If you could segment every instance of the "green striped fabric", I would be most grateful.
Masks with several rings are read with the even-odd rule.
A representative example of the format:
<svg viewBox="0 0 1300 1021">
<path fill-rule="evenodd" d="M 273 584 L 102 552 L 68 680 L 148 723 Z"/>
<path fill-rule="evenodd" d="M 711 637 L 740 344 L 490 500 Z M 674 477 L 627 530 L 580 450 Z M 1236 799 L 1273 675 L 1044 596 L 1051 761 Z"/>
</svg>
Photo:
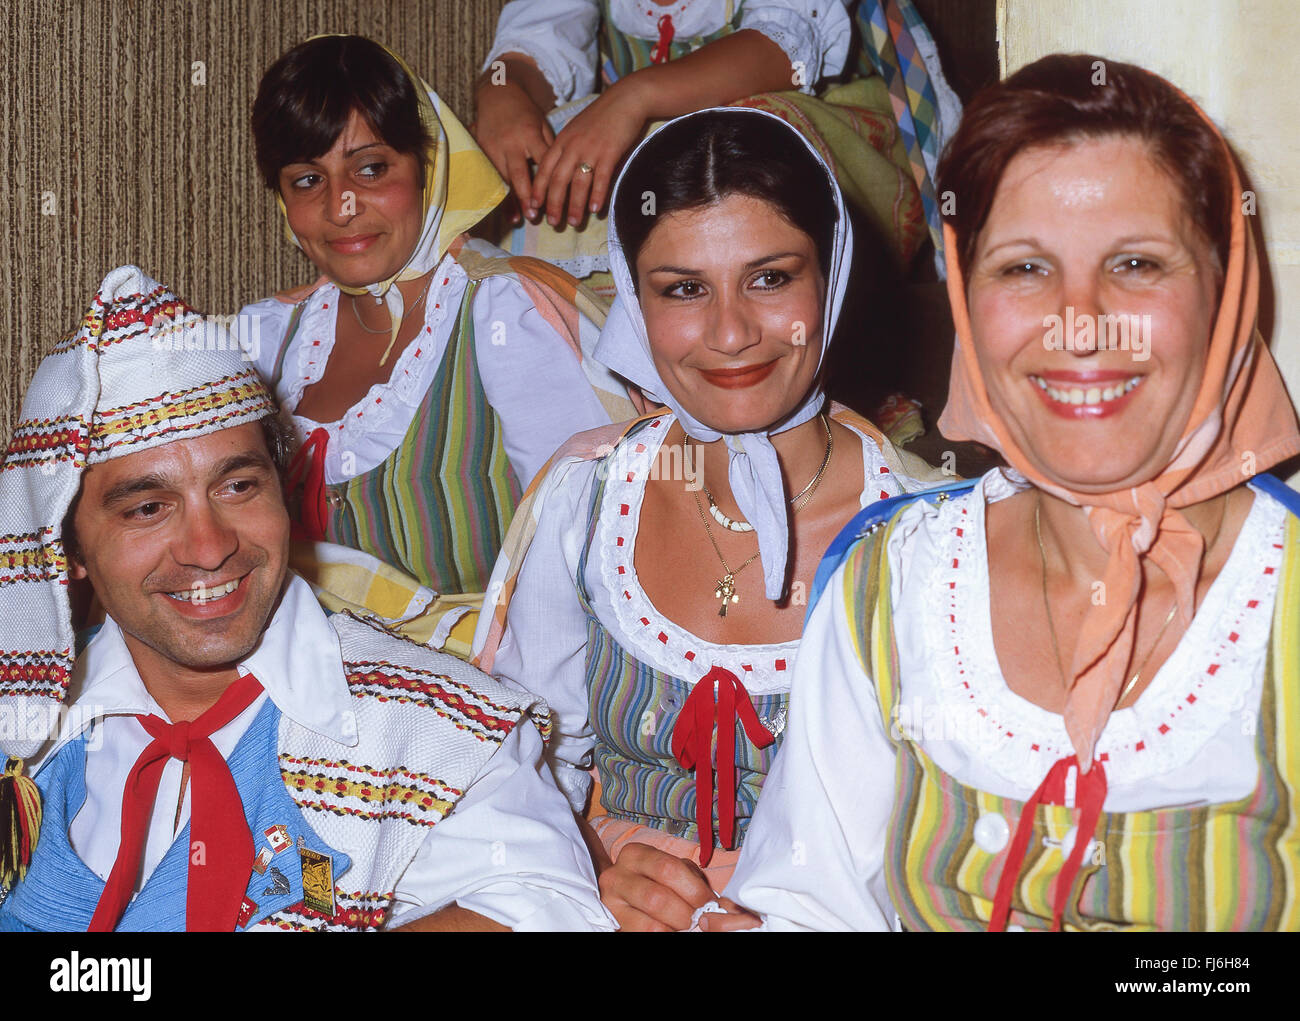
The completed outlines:
<svg viewBox="0 0 1300 1021">
<path fill-rule="evenodd" d="M 1288 517 L 1281 579 L 1276 599 L 1256 743 L 1260 774 L 1256 789 L 1242 800 L 1205 806 L 1124 813 L 1102 812 L 1095 834 L 1100 850 L 1080 868 L 1062 924 L 1066 930 L 1298 930 L 1300 921 L 1300 684 L 1300 520 Z M 1024 803 L 963 786 L 936 766 L 914 738 L 895 726 L 889 731 L 898 748 L 895 799 L 885 850 L 886 879 L 896 911 L 907 930 L 981 930 L 987 927 L 1005 853 L 983 852 L 973 839 L 976 821 L 989 814 L 1001 815 L 1013 833 Z M 862 666 L 875 681 L 884 720 L 892 722 L 900 692 L 889 599 L 888 528 L 863 540 L 851 556 L 843 578 L 849 626 Z M 1054 882 L 1062 864 L 1061 843 L 1077 820 L 1075 811 L 1063 806 L 1040 806 L 1013 896 L 1010 922 L 1028 929 L 1051 929 Z"/>
<path fill-rule="evenodd" d="M 500 420 L 485 396 L 476 360 L 472 305 L 481 280 L 472 280 L 466 288 L 455 327 L 437 372 L 399 447 L 376 468 L 340 484 L 326 486 L 329 509 L 326 540 L 361 550 L 403 570 L 441 594 L 483 592 L 522 490 L 505 451 Z M 277 382 L 297 317 L 283 341 L 276 369 Z"/>
</svg>

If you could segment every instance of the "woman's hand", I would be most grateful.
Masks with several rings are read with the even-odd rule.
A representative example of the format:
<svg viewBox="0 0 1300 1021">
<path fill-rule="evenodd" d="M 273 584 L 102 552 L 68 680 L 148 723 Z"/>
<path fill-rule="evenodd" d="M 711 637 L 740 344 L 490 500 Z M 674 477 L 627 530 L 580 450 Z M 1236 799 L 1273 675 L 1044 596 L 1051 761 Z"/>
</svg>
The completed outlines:
<svg viewBox="0 0 1300 1021">
<path fill-rule="evenodd" d="M 707 913 L 700 919 L 700 932 L 710 932 L 740 931 L 755 928 L 762 924 L 761 918 L 741 907 L 728 898 L 718 896 L 717 901 L 726 913 Z"/>
<path fill-rule="evenodd" d="M 617 862 L 602 870 L 599 880 L 602 901 L 619 923 L 621 931 L 681 931 L 689 928 L 694 911 L 716 897 L 699 866 L 687 859 L 679 858 L 644 844 L 630 843 L 622 849 Z"/>
<path fill-rule="evenodd" d="M 510 218 L 514 224 L 520 222 L 520 210 L 528 208 L 533 187 L 529 161 L 540 165 L 555 139 L 542 104 L 549 98 L 553 101 L 553 92 L 528 58 L 508 56 L 505 60 L 505 76 L 494 79 L 495 72 L 489 72 L 480 78 L 476 92 L 476 120 L 472 128 L 477 142 L 512 189 L 517 205 Z M 529 218 L 536 219 L 535 211 Z"/>
<path fill-rule="evenodd" d="M 530 218 L 544 207 L 547 219 L 554 226 L 579 224 L 588 212 L 599 212 L 604 206 L 615 170 L 641 136 L 647 120 L 639 86 L 632 76 L 613 85 L 563 127 L 540 163 L 532 185 Z M 588 173 L 579 168 L 585 164 L 591 168 Z"/>
</svg>

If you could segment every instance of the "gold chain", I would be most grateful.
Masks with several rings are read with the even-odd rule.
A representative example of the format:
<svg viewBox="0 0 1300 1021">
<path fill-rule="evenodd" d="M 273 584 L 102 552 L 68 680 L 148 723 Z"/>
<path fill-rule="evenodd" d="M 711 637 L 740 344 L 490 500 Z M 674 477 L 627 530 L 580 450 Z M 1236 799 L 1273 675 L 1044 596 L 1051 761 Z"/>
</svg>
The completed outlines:
<svg viewBox="0 0 1300 1021">
<path fill-rule="evenodd" d="M 1034 509 L 1034 524 L 1042 571 L 1042 591 L 1045 611 L 1062 690 L 1069 691 L 1062 664 L 1062 660 L 1048 596 L 1046 553 L 1041 531 L 1040 511 L 1041 507 L 1041 491 L 1038 490 Z M 1153 644 L 1137 669 L 1121 691 L 1115 703 L 1117 708 L 1137 684 L 1142 672 L 1150 661 L 1177 611 L 1177 600 L 1174 601 L 1160 629 Z M 1225 494 L 1214 536 L 1205 548 L 1206 554 L 1217 542 L 1226 516 L 1227 498 Z"/>
<path fill-rule="evenodd" d="M 804 488 L 789 501 L 793 511 L 796 512 L 809 503 L 821 481 L 830 462 L 833 450 L 833 437 L 828 419 L 823 413 L 820 417 L 826 431 L 827 443 L 824 458 L 819 468 L 814 476 Z M 806 495 L 806 498 L 801 505 L 798 501 Z"/>
<path fill-rule="evenodd" d="M 351 295 L 351 304 L 355 319 L 360 327 L 367 332 L 376 335 L 389 335 L 391 331 L 391 312 L 390 315 L 390 323 L 387 327 L 376 330 L 367 326 L 361 318 L 357 309 L 357 295 Z M 404 317 L 415 310 L 426 298 L 432 283 L 433 275 L 430 273 L 430 278 L 418 299 L 408 308 L 404 310 Z M 379 304 L 381 299 L 377 299 L 376 304 Z"/>
<path fill-rule="evenodd" d="M 726 618 L 728 604 L 738 603 L 739 597 L 735 590 L 735 577 L 760 556 L 758 551 L 752 555 L 734 571 L 728 565 L 714 537 L 697 490 L 693 490 L 696 505 L 710 542 L 724 569 L 724 576 L 715 586 L 715 597 L 721 600 L 719 616 Z"/>
<path fill-rule="evenodd" d="M 833 451 L 833 435 L 827 418 L 823 413 L 820 417 L 826 431 L 827 443 L 823 461 L 815 474 L 800 492 L 789 500 L 793 512 L 797 512 L 810 503 L 817 489 L 831 460 Z M 753 526 L 744 520 L 732 520 L 720 510 L 714 497 L 706 484 L 702 484 L 705 495 L 709 502 L 709 512 L 722 526 L 730 531 L 741 533 L 753 531 Z M 802 503 L 797 502 L 806 496 Z"/>
</svg>

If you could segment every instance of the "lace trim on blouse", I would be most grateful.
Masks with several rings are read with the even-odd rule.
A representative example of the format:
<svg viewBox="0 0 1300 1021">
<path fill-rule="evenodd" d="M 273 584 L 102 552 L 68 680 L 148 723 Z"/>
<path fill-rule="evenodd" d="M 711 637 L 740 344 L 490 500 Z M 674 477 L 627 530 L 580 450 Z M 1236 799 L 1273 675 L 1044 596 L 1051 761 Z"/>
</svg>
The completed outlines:
<svg viewBox="0 0 1300 1021">
<path fill-rule="evenodd" d="M 326 473 L 331 478 L 345 478 L 363 473 L 363 451 L 356 446 L 368 433 L 384 426 L 404 410 L 407 418 L 423 399 L 449 342 L 450 332 L 442 328 L 453 305 L 459 311 L 459 294 L 468 280 L 463 269 L 449 256 L 434 271 L 434 277 L 424 300 L 424 330 L 401 350 L 388 381 L 377 383 L 338 420 L 322 424 L 293 412 L 290 419 L 301 440 L 317 428 L 325 427 L 331 435 L 326 457 Z M 281 379 L 282 406 L 289 410 L 297 407 L 306 388 L 321 380 L 337 337 L 340 290 L 333 284 L 326 284 L 311 295 L 292 342 L 295 350 L 287 353 Z M 345 459 L 358 466 L 350 473 L 341 470 Z"/>
<path fill-rule="evenodd" d="M 589 578 L 593 564 L 599 564 L 599 585 L 592 594 L 603 622 L 630 653 L 651 667 L 692 684 L 715 664 L 735 673 L 753 695 L 789 690 L 798 640 L 781 643 L 750 645 L 713 643 L 698 638 L 659 612 L 641 587 L 634 567 L 634 554 L 646 481 L 675 418 L 669 413 L 653 420 L 623 444 L 601 465 L 617 467 L 618 473 L 608 478 L 593 540 L 600 556 L 589 560 Z M 865 484 L 862 505 L 903 492 L 872 439 L 858 433 L 862 441 Z"/>
<path fill-rule="evenodd" d="M 1098 757 L 1105 763 L 1113 785 L 1140 782 L 1188 766 L 1236 712 L 1257 702 L 1267 649 L 1283 546 L 1285 509 L 1259 492 L 1226 563 L 1209 589 L 1188 630 L 1133 706 L 1113 711 L 1097 746 Z M 986 475 L 990 483 L 937 508 L 936 552 L 925 588 L 939 595 L 925 617 L 925 670 L 946 710 L 947 737 L 1008 782 L 1033 790 L 1054 762 L 1073 752 L 1062 718 L 1011 691 L 1002 675 L 993 640 L 986 545 L 985 499 L 994 502 L 1002 482 Z"/>
</svg>

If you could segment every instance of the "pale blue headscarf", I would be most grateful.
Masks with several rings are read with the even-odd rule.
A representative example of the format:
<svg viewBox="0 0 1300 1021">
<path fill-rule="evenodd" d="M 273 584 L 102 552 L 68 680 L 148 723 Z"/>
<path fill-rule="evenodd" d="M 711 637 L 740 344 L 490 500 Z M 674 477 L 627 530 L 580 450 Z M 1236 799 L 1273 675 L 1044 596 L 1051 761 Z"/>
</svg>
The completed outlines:
<svg viewBox="0 0 1300 1021">
<path fill-rule="evenodd" d="M 767 598 L 777 601 L 784 596 L 789 544 L 788 506 L 778 457 L 769 437 L 807 422 L 819 414 L 825 400 L 821 370 L 847 286 L 852 255 L 852 231 L 834 174 L 807 139 L 782 119 L 759 109 L 728 107 L 697 111 L 667 123 L 674 124 L 707 114 L 767 118 L 780 125 L 815 158 L 828 177 L 838 213 L 827 274 L 821 345 L 815 382 L 794 412 L 761 431 L 722 434 L 695 420 L 681 406 L 660 377 L 653 363 L 646 327 L 612 211 L 607 224 L 611 271 L 618 291 L 594 353 L 597 360 L 639 386 L 649 399 L 669 406 L 689 437 L 706 444 L 723 438 L 729 451 L 729 480 L 734 498 L 744 518 L 754 526 L 758 541 Z M 611 196 L 610 210 L 616 209 L 621 185 L 649 139 L 642 141 L 626 162 Z"/>
</svg>

